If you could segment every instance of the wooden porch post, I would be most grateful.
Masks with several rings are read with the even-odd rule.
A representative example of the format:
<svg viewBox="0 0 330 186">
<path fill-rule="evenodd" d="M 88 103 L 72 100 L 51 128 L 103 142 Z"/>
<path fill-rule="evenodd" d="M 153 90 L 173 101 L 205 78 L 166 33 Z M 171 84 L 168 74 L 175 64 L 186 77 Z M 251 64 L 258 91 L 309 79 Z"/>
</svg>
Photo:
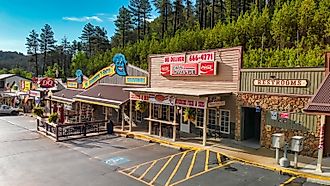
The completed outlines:
<svg viewBox="0 0 330 186">
<path fill-rule="evenodd" d="M 316 170 L 318 172 L 322 172 L 322 161 L 323 157 L 324 141 L 325 124 L 325 115 L 321 115 L 321 124 L 320 133 L 318 152 L 318 156 Z"/>
<path fill-rule="evenodd" d="M 125 119 L 125 111 L 124 113 L 125 109 L 125 105 L 123 104 L 121 109 L 122 121 L 121 122 L 122 126 L 121 127 L 122 131 L 124 131 Z"/>
<path fill-rule="evenodd" d="M 207 119 L 208 115 L 207 113 L 208 111 L 207 107 L 208 105 L 208 99 L 206 99 L 204 111 L 203 122 L 203 146 L 206 146 L 207 136 L 207 127 L 208 117 Z"/>
<path fill-rule="evenodd" d="M 177 108 L 174 104 L 174 110 L 173 125 L 173 141 L 176 141 L 176 118 Z"/>
<path fill-rule="evenodd" d="M 105 108 L 105 120 L 108 120 L 108 108 L 104 106 Z"/>
<path fill-rule="evenodd" d="M 131 99 L 130 98 L 130 103 L 129 108 L 130 106 L 129 113 L 129 132 L 133 131 L 132 130 L 132 126 L 133 122 L 132 117 L 132 105 L 133 103 Z"/>
<path fill-rule="evenodd" d="M 82 104 L 83 103 L 79 102 L 79 122 L 81 122 L 82 108 Z"/>
<path fill-rule="evenodd" d="M 153 104 L 151 103 L 149 103 L 149 119 L 153 118 L 152 117 L 152 112 Z M 152 132 L 152 122 L 150 119 L 148 122 L 149 128 L 148 132 L 151 136 Z"/>
</svg>

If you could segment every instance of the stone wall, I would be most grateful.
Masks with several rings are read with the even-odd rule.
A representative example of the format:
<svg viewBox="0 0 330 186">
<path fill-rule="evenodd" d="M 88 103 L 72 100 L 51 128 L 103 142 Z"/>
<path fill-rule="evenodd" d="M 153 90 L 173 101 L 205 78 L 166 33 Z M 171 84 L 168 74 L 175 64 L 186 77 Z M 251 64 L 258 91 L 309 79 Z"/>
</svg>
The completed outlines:
<svg viewBox="0 0 330 186">
<path fill-rule="evenodd" d="M 314 157 L 317 157 L 318 144 L 319 140 L 320 120 L 320 116 L 317 116 L 316 125 L 316 131 L 304 131 L 292 129 L 285 129 L 267 125 L 266 120 L 266 113 L 272 110 L 276 110 L 280 112 L 297 113 L 302 113 L 303 108 L 306 106 L 310 97 L 285 96 L 273 95 L 259 94 L 255 94 L 239 93 L 238 96 L 237 119 L 237 123 L 235 133 L 235 140 L 242 140 L 241 133 L 241 107 L 255 107 L 259 105 L 261 107 L 262 111 L 260 142 L 261 146 L 268 148 L 272 147 L 271 146 L 271 138 L 273 133 L 284 133 L 287 142 L 294 135 L 304 136 L 304 148 L 301 154 Z"/>
</svg>

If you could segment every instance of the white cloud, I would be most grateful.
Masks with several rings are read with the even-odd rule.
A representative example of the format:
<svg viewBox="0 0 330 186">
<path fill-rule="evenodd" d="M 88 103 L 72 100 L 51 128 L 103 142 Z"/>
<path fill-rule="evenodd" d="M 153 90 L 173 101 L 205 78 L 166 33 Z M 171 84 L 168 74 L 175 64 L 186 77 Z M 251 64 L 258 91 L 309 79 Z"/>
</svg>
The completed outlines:
<svg viewBox="0 0 330 186">
<path fill-rule="evenodd" d="M 117 18 L 117 15 L 115 14 L 113 15 L 111 16 L 113 17 L 109 17 L 107 18 L 110 22 L 114 22 Z"/>
<path fill-rule="evenodd" d="M 94 21 L 100 22 L 104 22 L 103 21 L 100 17 L 96 16 L 86 16 L 82 17 L 64 17 L 61 19 L 69 21 L 83 22 Z"/>
</svg>

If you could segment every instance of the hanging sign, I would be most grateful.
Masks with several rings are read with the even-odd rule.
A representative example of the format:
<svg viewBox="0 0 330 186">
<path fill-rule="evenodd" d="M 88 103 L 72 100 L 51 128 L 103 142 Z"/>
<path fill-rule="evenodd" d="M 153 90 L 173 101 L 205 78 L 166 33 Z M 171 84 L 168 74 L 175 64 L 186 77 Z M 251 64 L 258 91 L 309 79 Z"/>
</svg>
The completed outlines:
<svg viewBox="0 0 330 186">
<path fill-rule="evenodd" d="M 67 88 L 78 88 L 78 82 L 74 81 L 67 81 Z"/>
<path fill-rule="evenodd" d="M 175 105 L 180 106 L 188 107 L 201 108 L 205 108 L 205 104 L 206 105 L 204 101 L 191 100 L 183 99 L 175 99 Z"/>
<path fill-rule="evenodd" d="M 187 55 L 187 62 L 190 63 L 208 62 L 212 62 L 215 61 L 215 53 L 213 52 L 208 52 L 204 53 L 200 53 Z"/>
<path fill-rule="evenodd" d="M 270 111 L 271 115 L 271 120 L 277 120 L 278 118 L 278 113 L 275 111 Z"/>
<path fill-rule="evenodd" d="M 308 85 L 308 81 L 304 79 L 257 79 L 253 80 L 253 85 L 256 86 L 270 86 L 287 87 L 306 87 Z"/>
<path fill-rule="evenodd" d="M 196 63 L 192 63 L 190 64 L 172 64 L 171 67 L 171 76 L 197 76 L 199 75 L 198 70 L 198 64 Z"/>
<path fill-rule="evenodd" d="M 146 85 L 147 83 L 147 77 L 143 76 L 126 76 L 125 79 L 125 84 L 131 84 Z"/>
<path fill-rule="evenodd" d="M 284 119 L 288 119 L 289 117 L 289 113 L 280 113 L 280 118 Z"/>
<path fill-rule="evenodd" d="M 109 66 L 104 68 L 96 73 L 96 74 L 89 79 L 83 82 L 83 88 L 88 88 L 94 84 L 99 80 L 106 76 L 113 76 L 115 73 L 115 64 L 114 66 L 113 64 Z"/>
<path fill-rule="evenodd" d="M 55 85 L 55 81 L 51 78 L 43 78 L 45 79 L 41 79 L 39 83 L 39 86 L 42 88 L 53 88 Z"/>
<path fill-rule="evenodd" d="M 185 63 L 186 60 L 185 55 L 186 54 L 183 54 L 179 55 L 175 55 L 169 56 L 165 56 L 163 60 L 164 63 Z"/>
<path fill-rule="evenodd" d="M 163 95 L 149 95 L 149 101 L 150 103 L 154 103 L 166 105 L 171 105 L 172 107 L 175 103 L 175 98 L 173 96 Z"/>
<path fill-rule="evenodd" d="M 29 95 L 29 96 L 34 97 L 41 97 L 41 95 L 40 91 L 38 91 L 30 90 Z"/>
<path fill-rule="evenodd" d="M 145 101 L 149 101 L 149 95 L 139 94 L 134 93 L 130 92 L 130 99 L 133 100 Z"/>
<path fill-rule="evenodd" d="M 216 75 L 216 63 L 214 62 L 203 62 L 199 64 L 199 74 L 202 75 Z"/>
</svg>

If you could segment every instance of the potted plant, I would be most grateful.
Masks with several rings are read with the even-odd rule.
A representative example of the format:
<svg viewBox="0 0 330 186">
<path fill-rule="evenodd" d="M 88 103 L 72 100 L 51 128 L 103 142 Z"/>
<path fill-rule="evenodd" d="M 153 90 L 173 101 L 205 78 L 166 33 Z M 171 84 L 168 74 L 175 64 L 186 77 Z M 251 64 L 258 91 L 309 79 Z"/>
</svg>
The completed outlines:
<svg viewBox="0 0 330 186">
<path fill-rule="evenodd" d="M 49 116 L 48 121 L 50 123 L 57 123 L 58 119 L 59 118 L 58 113 L 53 113 Z"/>
<path fill-rule="evenodd" d="M 143 113 L 147 110 L 148 107 L 146 102 L 140 101 L 136 101 L 135 108 L 135 110 L 140 112 Z"/>
<path fill-rule="evenodd" d="M 40 118 L 38 119 L 41 119 L 42 115 L 43 117 L 44 112 L 43 108 L 39 106 L 35 106 L 37 107 L 34 107 L 32 111 L 33 115 L 34 115 Z"/>
</svg>

